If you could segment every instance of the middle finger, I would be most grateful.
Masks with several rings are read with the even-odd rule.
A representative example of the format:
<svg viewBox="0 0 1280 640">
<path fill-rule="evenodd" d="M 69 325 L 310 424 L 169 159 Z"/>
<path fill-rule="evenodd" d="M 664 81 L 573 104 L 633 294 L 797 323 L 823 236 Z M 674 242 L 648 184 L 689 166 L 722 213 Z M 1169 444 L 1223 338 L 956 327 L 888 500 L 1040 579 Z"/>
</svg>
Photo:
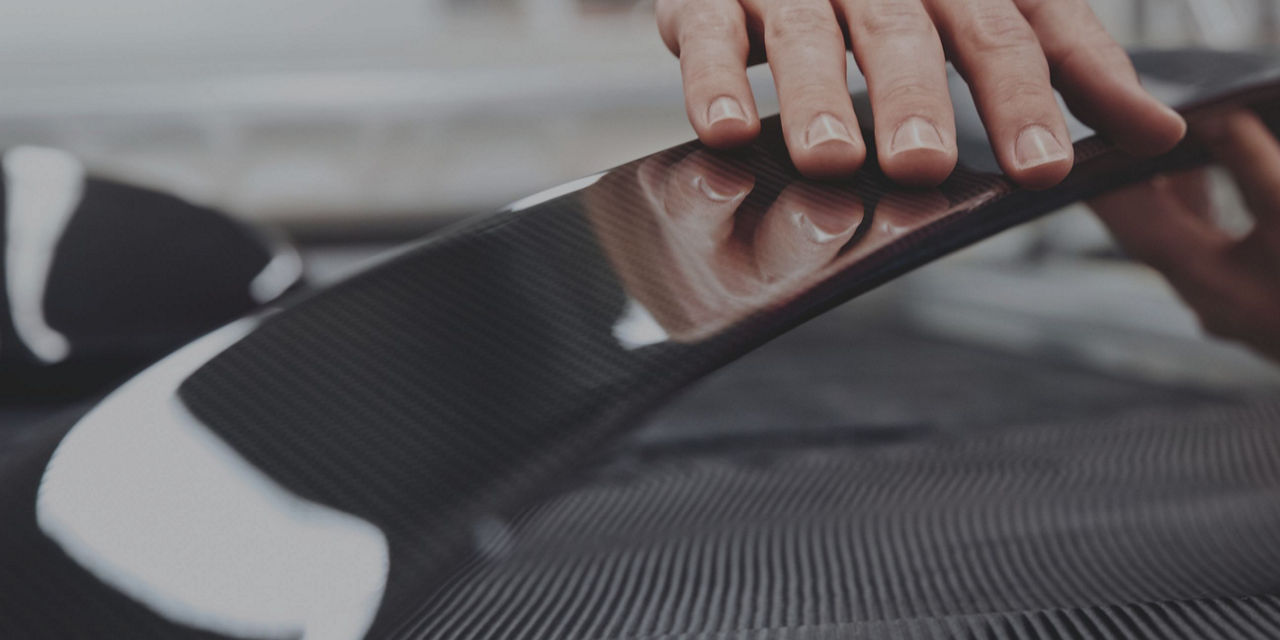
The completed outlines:
<svg viewBox="0 0 1280 640">
<path fill-rule="evenodd" d="M 834 177 L 850 174 L 861 166 L 866 154 L 866 148 L 859 129 L 849 93 L 846 75 L 846 50 L 843 34 L 829 0 L 792 0 L 784 2 L 760 2 L 766 52 L 779 94 L 780 114 L 784 137 L 793 162 L 799 171 L 808 177 Z"/>
<path fill-rule="evenodd" d="M 1029 188 L 1046 188 L 1060 182 L 1073 166 L 1073 150 L 1064 118 L 1051 87 L 1048 63 L 1036 35 L 1027 21 L 1010 0 L 928 0 L 928 6 L 957 68 L 969 84 L 1001 168 L 1015 181 Z"/>
</svg>

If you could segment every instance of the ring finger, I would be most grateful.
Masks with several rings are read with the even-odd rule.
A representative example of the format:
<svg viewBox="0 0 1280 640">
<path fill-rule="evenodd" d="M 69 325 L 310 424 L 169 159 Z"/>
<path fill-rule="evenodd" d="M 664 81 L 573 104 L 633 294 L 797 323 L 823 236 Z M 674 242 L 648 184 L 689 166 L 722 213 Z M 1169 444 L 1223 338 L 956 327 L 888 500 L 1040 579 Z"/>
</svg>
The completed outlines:
<svg viewBox="0 0 1280 640">
<path fill-rule="evenodd" d="M 944 54 L 937 30 L 920 0 L 841 0 L 856 61 L 866 79 L 875 117 L 876 145 L 880 166 L 890 178 L 908 184 L 930 186 L 938 184 L 950 174 L 957 161 L 954 115 L 948 91 Z"/>
</svg>

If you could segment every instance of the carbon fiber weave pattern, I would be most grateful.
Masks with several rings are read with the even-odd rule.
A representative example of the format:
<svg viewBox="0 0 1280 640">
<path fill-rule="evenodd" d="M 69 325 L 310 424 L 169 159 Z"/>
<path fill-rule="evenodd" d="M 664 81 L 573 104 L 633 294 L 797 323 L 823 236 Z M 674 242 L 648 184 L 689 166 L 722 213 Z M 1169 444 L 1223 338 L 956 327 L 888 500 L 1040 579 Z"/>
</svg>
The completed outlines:
<svg viewBox="0 0 1280 640">
<path fill-rule="evenodd" d="M 667 455 L 607 465 L 566 493 L 518 516 L 495 544 L 425 610 L 406 638 L 616 638 L 664 640 L 727 638 L 1273 638 L 1280 634 L 1280 545 L 1274 544 L 1280 513 L 1280 403 L 1247 407 L 1211 407 L 1190 411 L 1145 411 L 1087 423 L 1008 425 L 1002 432 L 975 438 L 928 438 L 885 445 L 777 446 Z"/>
</svg>

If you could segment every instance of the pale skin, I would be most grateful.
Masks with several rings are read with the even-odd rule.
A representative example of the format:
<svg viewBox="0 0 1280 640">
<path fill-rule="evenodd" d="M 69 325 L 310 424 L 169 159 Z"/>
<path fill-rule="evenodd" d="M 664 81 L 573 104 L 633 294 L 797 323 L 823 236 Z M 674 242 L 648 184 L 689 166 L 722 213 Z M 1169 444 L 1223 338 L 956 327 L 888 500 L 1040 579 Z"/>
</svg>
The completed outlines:
<svg viewBox="0 0 1280 640">
<path fill-rule="evenodd" d="M 1202 171 L 1170 175 L 1098 197 L 1089 203 L 1123 248 L 1134 257 L 1155 267 L 1196 313 L 1207 332 L 1246 344 L 1280 363 L 1280 145 L 1255 114 L 1243 110 L 1199 123 L 1191 131 L 1233 177 L 1253 218 L 1254 227 L 1242 237 L 1233 236 L 1216 226 L 1207 182 Z"/>
<path fill-rule="evenodd" d="M 906 185 L 933 186 L 945 180 L 957 163 L 955 118 L 947 88 L 945 63 L 950 59 L 971 88 L 1000 165 L 1011 179 L 1028 188 L 1046 188 L 1061 182 L 1073 165 L 1071 138 L 1052 89 L 1060 91 L 1073 114 L 1135 155 L 1155 155 L 1171 149 L 1185 135 L 1184 119 L 1144 91 L 1126 53 L 1107 33 L 1085 0 L 657 0 L 657 20 L 662 39 L 680 59 L 688 117 L 701 141 L 712 148 L 731 148 L 750 143 L 760 132 L 760 121 L 746 73 L 747 66 L 768 60 L 777 86 L 783 135 L 794 165 L 804 176 L 835 179 L 854 173 L 867 159 L 867 146 L 851 103 L 846 80 L 846 50 L 851 52 L 868 85 L 875 122 L 875 137 L 880 167 L 892 178 Z"/>
</svg>

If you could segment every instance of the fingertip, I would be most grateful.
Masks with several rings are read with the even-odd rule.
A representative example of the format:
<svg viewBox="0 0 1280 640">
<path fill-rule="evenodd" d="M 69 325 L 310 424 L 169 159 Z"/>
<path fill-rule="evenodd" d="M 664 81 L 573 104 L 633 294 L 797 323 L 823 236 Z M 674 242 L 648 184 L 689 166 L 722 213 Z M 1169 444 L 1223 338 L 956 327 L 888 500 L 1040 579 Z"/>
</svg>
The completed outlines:
<svg viewBox="0 0 1280 640">
<path fill-rule="evenodd" d="M 741 147 L 749 144 L 757 138 L 762 128 L 758 119 L 742 120 L 734 120 L 723 120 L 707 127 L 699 133 L 699 140 L 709 147 L 716 149 L 731 149 Z"/>
<path fill-rule="evenodd" d="M 1182 141 L 1187 135 L 1189 128 L 1187 121 L 1183 115 L 1170 107 L 1162 103 L 1158 103 L 1164 114 L 1160 127 L 1163 131 L 1162 139 L 1163 145 L 1162 153 L 1170 150 Z"/>
<path fill-rule="evenodd" d="M 902 185 L 913 187 L 934 187 L 946 180 L 954 170 L 958 160 L 956 148 L 945 149 L 919 148 L 894 153 L 880 159 L 881 169 L 889 178 Z"/>
<path fill-rule="evenodd" d="M 1043 125 L 1033 124 L 1022 129 L 1017 135 L 1005 161 L 1006 171 L 1010 178 L 1025 188 L 1036 190 L 1050 188 L 1061 182 L 1070 172 L 1074 163 L 1074 151 L 1065 132 L 1055 133 Z"/>
<path fill-rule="evenodd" d="M 711 100 L 703 111 L 701 125 L 697 127 L 700 140 L 709 147 L 720 149 L 734 148 L 748 144 L 759 135 L 761 124 L 753 108 L 740 99 L 726 95 Z"/>
<path fill-rule="evenodd" d="M 1063 156 L 1058 156 L 1033 165 L 1026 165 L 1014 168 L 1005 172 L 1016 183 L 1023 188 L 1033 190 L 1042 190 L 1056 186 L 1063 181 L 1072 170 L 1074 163 L 1073 155 L 1069 152 Z"/>
<path fill-rule="evenodd" d="M 1115 137 L 1118 145 L 1126 152 L 1137 156 L 1148 157 L 1168 152 L 1177 146 L 1187 135 L 1188 125 L 1184 117 L 1176 111 L 1148 96 L 1150 107 L 1142 109 L 1132 126 L 1121 127 Z"/>
<path fill-rule="evenodd" d="M 865 161 L 867 154 L 866 145 L 860 141 L 847 142 L 840 140 L 830 140 L 792 153 L 792 160 L 798 171 L 805 177 L 825 180 L 843 178 L 850 176 L 860 169 Z"/>
<path fill-rule="evenodd" d="M 1073 166 L 1073 160 L 1069 159 L 1048 163 L 1031 168 L 1020 170 L 1010 173 L 1010 177 L 1021 187 L 1032 190 L 1043 190 L 1056 186 L 1064 180 L 1070 172 Z"/>
<path fill-rule="evenodd" d="M 828 179 L 846 177 L 857 171 L 865 161 L 867 154 L 867 147 L 855 124 L 851 125 L 831 113 L 821 112 L 810 119 L 802 130 L 798 126 L 787 139 L 793 163 L 801 174 L 809 178 Z"/>
<path fill-rule="evenodd" d="M 954 125 L 940 127 L 928 118 L 912 115 L 894 128 L 878 131 L 876 144 L 880 167 L 888 177 L 901 184 L 917 187 L 936 186 L 945 180 L 955 168 L 958 160 L 958 153 L 954 141 Z"/>
<path fill-rule="evenodd" d="M 1078 106 L 1082 107 L 1082 115 L 1087 115 L 1089 124 L 1111 139 L 1125 152 L 1138 157 L 1149 157 L 1170 151 L 1180 143 L 1188 133 L 1188 124 L 1182 115 L 1154 97 L 1135 80 L 1102 84 L 1093 89 L 1092 97 L 1087 101 L 1079 97 L 1072 104 L 1073 110 Z"/>
</svg>

